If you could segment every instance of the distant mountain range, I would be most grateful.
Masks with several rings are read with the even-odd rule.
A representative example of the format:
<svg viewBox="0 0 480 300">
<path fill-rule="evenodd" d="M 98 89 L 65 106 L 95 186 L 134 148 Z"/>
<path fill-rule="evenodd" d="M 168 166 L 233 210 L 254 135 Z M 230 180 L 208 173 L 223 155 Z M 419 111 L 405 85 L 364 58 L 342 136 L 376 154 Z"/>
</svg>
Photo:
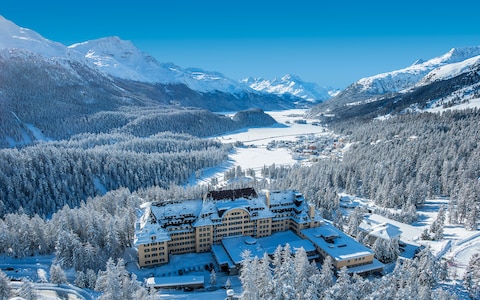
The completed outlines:
<svg viewBox="0 0 480 300">
<path fill-rule="evenodd" d="M 126 107 L 148 107 L 169 112 L 169 119 L 162 112 L 162 122 L 157 121 L 147 132 L 158 130 L 173 130 L 166 125 L 158 126 L 167 119 L 176 122 L 170 117 L 175 116 L 183 125 L 171 124 L 177 131 L 203 135 L 216 134 L 226 130 L 235 130 L 241 123 L 226 124 L 223 119 L 219 121 L 220 116 L 211 112 L 250 110 L 253 115 L 252 107 L 267 110 L 288 109 L 308 105 L 308 101 L 289 93 L 271 93 L 253 89 L 244 83 L 230 79 L 220 73 L 194 68 L 182 68 L 171 63 L 161 63 L 151 56 L 137 49 L 131 42 L 122 40 L 117 37 L 109 37 L 68 46 L 44 38 L 30 29 L 22 28 L 0 16 L 0 126 L 0 146 L 27 144 L 40 138 L 67 138 L 73 134 L 87 132 L 105 132 L 140 126 L 146 119 L 145 115 L 138 115 L 139 109 L 126 113 Z M 201 119 L 216 121 L 218 126 L 193 124 Z M 192 114 L 186 111 L 185 107 L 202 110 Z M 260 126 L 251 122 L 250 126 Z M 243 126 L 249 125 L 242 121 Z"/>
<path fill-rule="evenodd" d="M 255 78 L 251 77 L 244 79 L 241 81 L 253 89 L 259 91 L 280 95 L 290 94 L 312 103 L 319 103 L 327 100 L 339 93 L 340 90 L 329 87 L 322 87 L 315 83 L 311 82 L 305 82 L 297 76 L 288 74 L 279 79 L 276 78 L 272 80 L 261 78 Z"/>
<path fill-rule="evenodd" d="M 346 88 L 331 99 L 312 108 L 310 114 L 321 118 L 327 121 L 343 121 L 347 119 L 369 119 L 402 113 L 429 110 L 440 107 L 444 108 L 456 106 L 471 101 L 475 107 L 480 98 L 480 46 L 475 47 L 455 48 L 443 55 L 426 61 L 419 60 L 409 67 L 361 79 Z"/>
<path fill-rule="evenodd" d="M 136 48 L 131 42 L 115 37 L 108 37 L 67 46 L 46 39 L 34 31 L 20 27 L 0 15 L 0 146 L 26 144 L 34 140 L 67 138 L 76 133 L 100 133 L 116 131 L 139 131 L 142 127 L 151 134 L 163 129 L 200 135 L 218 134 L 223 131 L 237 129 L 240 123 L 232 123 L 214 112 L 248 110 L 257 117 L 243 119 L 242 126 L 247 126 L 245 120 L 260 120 L 257 112 L 248 109 L 277 110 L 311 106 L 310 115 L 329 122 L 353 119 L 370 119 L 408 112 L 422 111 L 442 107 L 455 107 L 479 99 L 480 47 L 455 48 L 443 55 L 426 61 L 419 60 L 409 67 L 361 79 L 341 91 L 301 80 L 298 76 L 289 75 L 273 80 L 252 77 L 239 81 L 230 79 L 220 73 L 194 68 L 182 68 L 172 63 L 163 63 Z M 261 126 L 260 122 L 249 126 Z M 213 127 L 208 121 L 219 125 Z M 200 127 L 198 120 L 203 120 Z"/>
</svg>

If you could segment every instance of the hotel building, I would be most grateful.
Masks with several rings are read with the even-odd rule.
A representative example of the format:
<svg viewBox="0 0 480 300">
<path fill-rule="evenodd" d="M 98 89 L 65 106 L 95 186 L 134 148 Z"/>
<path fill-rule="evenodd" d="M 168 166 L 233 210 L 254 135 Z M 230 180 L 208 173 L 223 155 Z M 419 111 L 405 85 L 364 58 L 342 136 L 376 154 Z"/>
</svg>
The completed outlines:
<svg viewBox="0 0 480 300">
<path fill-rule="evenodd" d="M 268 237 L 278 232 L 291 231 L 300 237 L 310 239 L 317 249 L 321 243 L 315 239 L 316 233 L 311 235 L 304 231 L 327 226 L 324 220 L 320 217 L 312 204 L 308 203 L 302 194 L 296 191 L 269 191 L 265 190 L 258 193 L 252 188 L 241 189 L 217 191 L 210 191 L 201 199 L 179 201 L 175 200 L 145 203 L 142 207 L 142 212 L 135 224 L 135 237 L 134 244 L 138 253 L 138 263 L 140 267 L 148 267 L 168 263 L 170 254 L 199 253 L 212 251 L 212 245 L 217 251 L 220 246 L 224 248 L 226 256 L 229 256 L 228 249 L 223 246 L 223 240 L 235 237 L 248 236 L 254 238 Z M 373 252 L 365 247 L 359 254 L 367 256 L 361 263 L 372 262 Z M 322 251 L 318 249 L 321 255 L 329 255 L 329 251 Z M 335 265 L 340 268 L 344 263 Z"/>
</svg>

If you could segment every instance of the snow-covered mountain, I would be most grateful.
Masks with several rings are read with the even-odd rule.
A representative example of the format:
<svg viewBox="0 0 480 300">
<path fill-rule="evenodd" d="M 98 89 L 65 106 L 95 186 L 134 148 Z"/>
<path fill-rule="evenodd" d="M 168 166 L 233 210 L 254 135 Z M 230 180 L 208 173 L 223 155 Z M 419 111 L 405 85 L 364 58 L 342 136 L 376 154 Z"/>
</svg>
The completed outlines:
<svg viewBox="0 0 480 300">
<path fill-rule="evenodd" d="M 11 49 L 28 49 L 32 52 L 48 57 L 63 57 L 68 55 L 69 51 L 65 46 L 59 43 L 51 41 L 43 37 L 39 34 L 32 30 L 20 27 L 0 15 L 0 49 L 10 48 Z"/>
<path fill-rule="evenodd" d="M 361 79 L 348 87 L 331 100 L 311 108 L 311 115 L 333 120 L 356 118 L 368 119 L 412 111 L 422 111 L 455 106 L 462 107 L 469 107 L 480 101 L 480 46 L 474 47 L 454 48 L 445 54 L 427 61 L 419 61 L 410 67 Z"/>
<path fill-rule="evenodd" d="M 307 101 L 315 103 L 322 102 L 331 98 L 337 94 L 339 91 L 332 88 L 322 87 L 316 83 L 303 81 L 299 76 L 287 74 L 279 79 L 277 78 L 271 80 L 263 78 L 248 77 L 240 81 L 255 90 L 280 95 L 289 94 Z"/>
<path fill-rule="evenodd" d="M 132 43 L 113 37 L 77 44 L 70 47 L 48 40 L 32 30 L 22 28 L 0 16 L 0 110 L 0 147 L 27 144 L 40 139 L 63 139 L 79 133 L 90 132 L 101 133 L 115 130 L 149 134 L 164 130 L 187 132 L 197 135 L 220 133 L 224 130 L 235 130 L 245 123 L 232 122 L 211 111 L 239 111 L 252 108 L 259 108 L 263 110 L 293 109 L 298 98 L 292 96 L 286 97 L 256 91 L 241 83 L 227 78 L 219 73 L 190 68 L 183 69 L 173 64 L 163 64 L 137 49 Z"/>
<path fill-rule="evenodd" d="M 468 72 L 470 72 L 473 70 L 478 70 L 480 66 L 480 53 L 479 55 L 469 58 L 459 62 L 444 65 L 436 68 L 430 72 L 417 83 L 416 86 L 422 86 L 430 84 L 436 81 L 447 80 Z"/>
<path fill-rule="evenodd" d="M 392 92 L 398 92 L 413 87 L 431 71 L 442 66 L 463 61 L 469 58 L 480 55 L 480 46 L 474 47 L 454 48 L 445 54 L 426 61 L 418 60 L 409 67 L 361 79 L 346 89 L 355 89 L 357 92 L 372 95 L 377 95 Z"/>
<path fill-rule="evenodd" d="M 150 55 L 141 51 L 137 48 L 129 41 L 122 40 L 117 37 L 108 37 L 71 45 L 68 48 L 81 53 L 99 69 L 108 74 L 119 78 L 150 83 L 175 84 L 181 83 L 194 90 L 202 92 L 218 91 L 235 94 L 244 92 L 248 87 L 217 72 L 206 71 L 198 68 L 188 68 L 184 69 L 172 63 L 161 63 Z"/>
<path fill-rule="evenodd" d="M 208 71 L 198 68 L 183 68 L 172 63 L 162 63 L 150 55 L 140 50 L 129 41 L 122 40 L 118 37 L 107 37 L 75 44 L 68 47 L 60 43 L 48 40 L 32 30 L 20 27 L 0 15 L 0 49 L 7 49 L 24 50 L 50 59 L 54 58 L 58 61 L 70 60 L 85 64 L 107 75 L 123 79 L 153 84 L 176 85 L 183 84 L 194 91 L 204 93 L 218 92 L 235 95 L 254 94 L 260 95 L 266 93 L 256 91 L 240 81 L 231 79 L 218 72 Z M 294 97 L 289 100 L 299 100 Z"/>
</svg>

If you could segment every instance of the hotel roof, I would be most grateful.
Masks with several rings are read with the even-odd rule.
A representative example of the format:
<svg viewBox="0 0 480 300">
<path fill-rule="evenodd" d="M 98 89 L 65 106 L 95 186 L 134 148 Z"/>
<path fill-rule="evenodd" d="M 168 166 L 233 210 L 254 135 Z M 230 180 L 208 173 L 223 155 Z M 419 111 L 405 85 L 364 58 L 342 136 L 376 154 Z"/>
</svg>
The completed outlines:
<svg viewBox="0 0 480 300">
<path fill-rule="evenodd" d="M 307 237 L 312 242 L 333 258 L 338 261 L 353 259 L 375 253 L 371 249 L 359 243 L 352 238 L 328 223 L 325 223 L 319 227 L 306 229 L 301 231 L 303 235 Z"/>
<path fill-rule="evenodd" d="M 284 246 L 289 243 L 293 255 L 299 248 L 303 247 L 308 252 L 315 251 L 314 245 L 309 241 L 301 238 L 291 231 L 276 232 L 270 236 L 259 238 L 255 238 L 248 236 L 227 237 L 222 239 L 222 244 L 230 260 L 237 265 L 241 263 L 243 259 L 242 256 L 242 252 L 246 250 L 250 251 L 252 257 L 262 258 L 264 254 L 273 255 L 278 246 Z M 220 258 L 222 257 L 219 253 Z"/>
</svg>

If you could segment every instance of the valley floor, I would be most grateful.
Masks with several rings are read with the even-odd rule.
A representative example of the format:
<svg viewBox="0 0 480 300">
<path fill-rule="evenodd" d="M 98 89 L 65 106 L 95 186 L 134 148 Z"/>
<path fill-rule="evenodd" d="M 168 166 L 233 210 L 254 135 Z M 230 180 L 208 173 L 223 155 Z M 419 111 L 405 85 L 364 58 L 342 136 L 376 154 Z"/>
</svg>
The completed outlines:
<svg viewBox="0 0 480 300">
<path fill-rule="evenodd" d="M 255 128 L 214 138 L 226 143 L 242 142 L 245 146 L 237 149 L 230 156 L 229 161 L 219 166 L 205 170 L 201 176 L 192 176 L 188 185 L 210 184 L 213 178 L 217 178 L 219 186 L 225 183 L 223 173 L 239 165 L 243 170 L 254 169 L 258 178 L 262 168 L 273 164 L 280 165 L 309 164 L 309 158 L 294 159 L 290 149 L 285 147 L 267 147 L 274 141 L 286 141 L 300 145 L 302 140 L 307 136 L 323 137 L 327 140 L 334 140 L 338 138 L 326 129 L 315 125 L 313 120 L 306 120 L 305 125 L 295 121 L 303 119 L 304 110 L 292 110 L 290 111 L 268 112 L 280 123 L 270 128 Z M 462 290 L 461 281 L 470 257 L 475 253 L 480 252 L 480 231 L 466 231 L 464 227 L 446 224 L 444 228 L 444 239 L 440 241 L 425 241 L 420 239 L 419 234 L 435 220 L 439 207 L 448 203 L 448 199 L 442 198 L 429 200 L 419 210 L 419 220 L 411 225 L 419 230 L 406 231 L 402 238 L 420 245 L 430 246 L 434 255 L 439 259 L 446 259 L 449 263 L 450 269 L 449 280 L 443 283 L 461 298 L 467 297 Z M 215 263 L 211 254 L 192 254 L 173 256 L 168 265 L 147 269 L 137 269 L 135 251 L 131 248 L 124 257 L 128 271 L 135 273 L 140 281 L 153 276 L 159 277 L 178 276 L 179 270 L 190 275 L 204 276 L 206 289 L 189 292 L 181 290 L 167 290 L 157 293 L 156 299 L 226 299 L 225 283 L 228 277 L 236 294 L 241 293 L 241 285 L 237 276 L 230 276 L 218 272 L 216 285 L 212 287 L 209 283 L 210 272 L 205 269 L 205 264 Z M 46 282 L 49 277 L 48 272 L 53 260 L 53 256 L 43 256 L 15 259 L 0 255 L 0 268 L 10 277 L 16 279 L 27 277 L 35 282 Z M 59 293 L 68 293 L 68 299 L 92 299 L 98 297 L 98 293 L 79 289 L 71 286 L 63 286 L 61 292 L 59 287 L 50 287 L 51 293 L 42 292 L 42 299 L 60 299 Z M 372 202 L 367 199 L 363 199 L 348 195 L 341 195 L 344 202 L 353 207 L 357 205 L 373 206 Z M 342 150 L 349 146 L 344 144 L 342 148 L 329 150 L 329 155 L 342 156 Z M 73 282 L 75 274 L 71 271 L 67 271 L 68 281 Z M 36 287 L 43 290 L 48 288 L 45 284 L 41 283 Z M 349 209 L 344 209 L 347 214 Z M 393 265 L 388 268 L 393 270 Z"/>
</svg>

